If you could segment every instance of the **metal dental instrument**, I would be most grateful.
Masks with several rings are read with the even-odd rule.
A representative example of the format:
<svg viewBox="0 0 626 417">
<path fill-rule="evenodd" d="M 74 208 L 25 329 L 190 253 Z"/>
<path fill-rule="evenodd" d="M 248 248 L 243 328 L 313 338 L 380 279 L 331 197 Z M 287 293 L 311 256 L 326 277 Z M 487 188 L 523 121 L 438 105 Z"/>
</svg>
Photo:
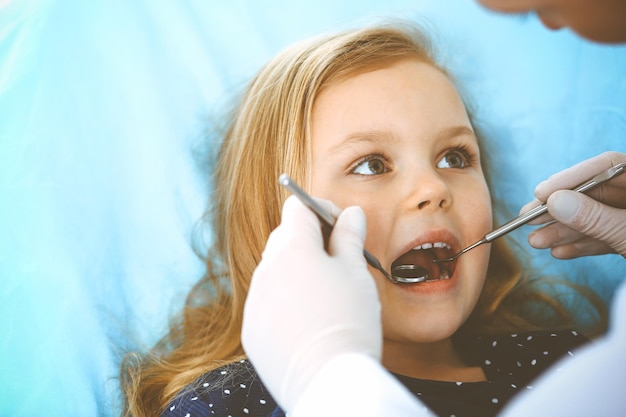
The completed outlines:
<svg viewBox="0 0 626 417">
<path fill-rule="evenodd" d="M 322 224 L 323 230 L 328 236 L 335 224 L 336 219 L 327 211 L 303 190 L 286 174 L 279 175 L 279 184 L 288 189 L 291 193 L 295 195 L 310 209 L 316 214 Z M 378 270 L 388 279 L 395 284 L 408 284 L 424 282 L 428 279 L 428 273 L 423 268 L 417 267 L 415 270 L 419 272 L 418 276 L 412 277 L 401 277 L 392 275 L 388 273 L 374 256 L 364 249 L 363 253 L 369 265 Z"/>
<path fill-rule="evenodd" d="M 545 203 L 512 220 L 491 232 L 487 234 L 480 240 L 462 250 L 455 255 L 449 258 L 432 260 L 436 263 L 443 262 L 449 262 L 453 261 L 463 254 L 476 247 L 482 244 L 491 242 L 496 239 L 503 236 L 547 212 L 547 205 Z M 573 189 L 573 191 L 584 193 L 609 180 L 625 172 L 626 170 L 626 163 L 620 163 L 597 175 L 588 181 Z"/>
</svg>

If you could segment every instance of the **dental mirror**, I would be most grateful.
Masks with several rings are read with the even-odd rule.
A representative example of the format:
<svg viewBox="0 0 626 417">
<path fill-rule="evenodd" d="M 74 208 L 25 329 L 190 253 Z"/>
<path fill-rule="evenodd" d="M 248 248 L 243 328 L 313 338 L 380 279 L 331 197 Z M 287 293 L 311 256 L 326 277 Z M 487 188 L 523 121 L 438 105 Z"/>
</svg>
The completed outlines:
<svg viewBox="0 0 626 417">
<path fill-rule="evenodd" d="M 392 274 L 388 273 L 374 256 L 364 249 L 363 253 L 369 265 L 378 270 L 388 279 L 395 284 L 411 284 L 431 281 L 427 270 L 416 265 L 400 265 L 395 267 Z M 327 237 L 330 233 L 335 223 L 335 217 L 327 211 L 302 189 L 286 174 L 281 174 L 279 178 L 279 184 L 288 189 L 291 193 L 295 195 L 310 209 L 316 214 L 322 224 L 322 228 Z"/>
</svg>

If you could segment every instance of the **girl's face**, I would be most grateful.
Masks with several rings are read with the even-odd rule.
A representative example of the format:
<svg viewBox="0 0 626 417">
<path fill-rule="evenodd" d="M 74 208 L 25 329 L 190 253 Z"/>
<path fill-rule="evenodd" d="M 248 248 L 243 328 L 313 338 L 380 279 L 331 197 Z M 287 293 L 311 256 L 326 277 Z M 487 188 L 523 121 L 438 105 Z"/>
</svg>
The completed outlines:
<svg viewBox="0 0 626 417">
<path fill-rule="evenodd" d="M 431 282 L 399 286 L 390 282 L 377 270 L 369 268 L 376 281 L 382 305 L 383 330 L 386 348 L 437 342 L 448 339 L 465 321 L 475 305 L 484 283 L 489 257 L 489 245 L 482 245 L 460 257 L 456 264 L 432 264 L 433 257 L 447 257 L 481 238 L 491 228 L 492 218 L 489 191 L 480 165 L 478 144 L 462 101 L 450 81 L 436 68 L 416 60 L 404 60 L 389 67 L 354 76 L 323 89 L 316 100 L 312 111 L 312 195 L 330 200 L 340 207 L 360 205 L 368 218 L 366 247 L 388 271 L 394 263 L 415 263 L 428 269 L 430 277 L 450 278 Z"/>
</svg>

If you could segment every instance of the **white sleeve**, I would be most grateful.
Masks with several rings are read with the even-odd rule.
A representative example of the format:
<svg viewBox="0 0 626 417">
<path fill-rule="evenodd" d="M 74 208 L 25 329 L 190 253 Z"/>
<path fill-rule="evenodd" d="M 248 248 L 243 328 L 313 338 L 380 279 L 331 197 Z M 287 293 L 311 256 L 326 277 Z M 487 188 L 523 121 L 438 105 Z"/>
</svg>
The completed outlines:
<svg viewBox="0 0 626 417">
<path fill-rule="evenodd" d="M 367 355 L 356 353 L 346 353 L 337 356 L 326 363 L 314 377 L 298 400 L 288 417 L 330 417 L 341 416 L 378 417 L 383 416 L 406 417 L 431 417 L 435 415 L 374 359 Z"/>
<path fill-rule="evenodd" d="M 533 389 L 515 398 L 504 411 L 502 417 L 522 417 L 533 416 L 538 417 L 559 415 L 577 417 L 599 416 L 608 417 L 620 417 L 625 415 L 626 405 L 626 398 L 623 381 L 626 377 L 626 280 L 616 295 L 611 316 L 611 326 L 607 335 L 594 343 L 579 350 L 574 357 L 567 357 L 556 364 L 535 384 Z"/>
</svg>

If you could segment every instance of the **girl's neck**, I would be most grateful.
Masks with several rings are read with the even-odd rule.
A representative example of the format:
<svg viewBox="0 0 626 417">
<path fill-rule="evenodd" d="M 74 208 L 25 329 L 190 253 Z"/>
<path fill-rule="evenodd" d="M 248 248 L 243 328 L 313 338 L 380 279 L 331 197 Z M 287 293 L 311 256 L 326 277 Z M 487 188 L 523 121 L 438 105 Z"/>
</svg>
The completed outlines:
<svg viewBox="0 0 626 417">
<path fill-rule="evenodd" d="M 454 347 L 450 339 L 436 342 L 416 344 L 385 340 L 382 358 L 383 365 L 391 372 L 415 378 L 432 380 L 456 382 L 476 382 L 487 381 L 483 369 L 477 366 L 470 366 L 464 362 Z"/>
</svg>

